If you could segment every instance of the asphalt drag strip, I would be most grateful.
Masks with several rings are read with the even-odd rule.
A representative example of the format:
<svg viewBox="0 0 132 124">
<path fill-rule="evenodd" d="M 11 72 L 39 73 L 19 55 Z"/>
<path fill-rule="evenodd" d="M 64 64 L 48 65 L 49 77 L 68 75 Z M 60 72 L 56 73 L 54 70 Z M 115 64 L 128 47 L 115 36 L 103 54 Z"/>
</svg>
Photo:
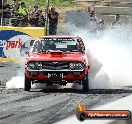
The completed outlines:
<svg viewBox="0 0 132 124">
<path fill-rule="evenodd" d="M 3 124 L 8 124 L 6 123 L 15 124 L 38 124 L 36 123 L 43 124 L 50 124 L 54 123 L 71 116 L 75 114 L 75 107 L 77 103 L 81 100 L 83 101 L 86 106 L 90 109 L 113 101 L 124 97 L 130 95 L 132 91 L 120 89 L 106 90 L 91 90 L 87 93 L 82 93 L 78 91 L 80 90 L 73 90 L 69 89 L 59 90 L 42 90 L 38 91 L 38 90 L 30 92 L 26 92 L 21 89 L 3 89 L 1 90 L 0 99 L 0 123 Z"/>
<path fill-rule="evenodd" d="M 0 63 L 1 68 L 0 69 L 0 83 L 1 81 L 0 90 L 0 124 L 31 124 L 50 124 L 54 123 L 71 116 L 71 115 L 75 115 L 76 105 L 80 100 L 82 100 L 86 106 L 90 109 L 116 100 L 127 96 L 131 94 L 132 92 L 131 87 L 125 87 L 117 89 L 95 89 L 97 90 L 92 89 L 85 93 L 80 89 L 65 88 L 61 89 L 32 89 L 32 91 L 31 92 L 27 92 L 22 89 L 24 88 L 18 88 L 6 89 L 6 82 L 10 81 L 13 77 L 17 77 L 19 72 L 21 72 L 22 68 L 19 65 L 11 63 L 3 63 L 5 64 Z"/>
</svg>

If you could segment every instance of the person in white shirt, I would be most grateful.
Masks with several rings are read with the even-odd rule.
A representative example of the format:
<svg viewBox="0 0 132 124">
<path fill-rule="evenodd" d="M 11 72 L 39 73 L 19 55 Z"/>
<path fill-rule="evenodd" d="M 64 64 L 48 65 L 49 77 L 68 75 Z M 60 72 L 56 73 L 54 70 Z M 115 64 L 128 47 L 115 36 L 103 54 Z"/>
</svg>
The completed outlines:
<svg viewBox="0 0 132 124">
<path fill-rule="evenodd" d="M 97 30 L 100 31 L 104 31 L 105 29 L 105 23 L 103 19 L 100 19 L 98 25 Z"/>
<path fill-rule="evenodd" d="M 111 26 L 113 28 L 119 28 L 123 26 L 123 23 L 121 19 L 120 20 L 120 15 L 118 14 L 116 14 L 115 19 L 112 21 Z"/>
<path fill-rule="evenodd" d="M 96 16 L 94 11 L 92 10 L 90 13 L 90 19 L 89 30 L 94 31 L 96 31 L 98 22 L 98 18 Z"/>
</svg>

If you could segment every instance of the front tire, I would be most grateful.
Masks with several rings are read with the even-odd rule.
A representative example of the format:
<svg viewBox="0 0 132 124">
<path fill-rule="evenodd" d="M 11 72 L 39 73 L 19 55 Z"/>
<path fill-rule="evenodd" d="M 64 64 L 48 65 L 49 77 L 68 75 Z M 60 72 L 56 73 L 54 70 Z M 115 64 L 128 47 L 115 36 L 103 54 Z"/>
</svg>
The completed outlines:
<svg viewBox="0 0 132 124">
<path fill-rule="evenodd" d="M 30 91 L 31 87 L 31 80 L 25 75 L 24 88 L 25 91 Z"/>
<path fill-rule="evenodd" d="M 84 92 L 87 92 L 89 89 L 89 84 L 88 73 L 82 81 L 82 85 L 83 87 L 82 88 Z"/>
</svg>

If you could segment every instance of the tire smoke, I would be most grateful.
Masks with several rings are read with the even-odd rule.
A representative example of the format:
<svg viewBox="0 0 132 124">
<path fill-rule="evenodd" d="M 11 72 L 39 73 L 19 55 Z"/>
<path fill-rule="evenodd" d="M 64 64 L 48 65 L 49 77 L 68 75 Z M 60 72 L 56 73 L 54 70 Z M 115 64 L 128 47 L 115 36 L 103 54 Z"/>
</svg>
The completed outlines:
<svg viewBox="0 0 132 124">
<path fill-rule="evenodd" d="M 16 88 L 24 88 L 24 77 L 22 76 L 18 76 L 16 77 L 12 77 L 12 79 L 7 82 L 6 83 L 6 87 L 7 89 Z"/>
<path fill-rule="evenodd" d="M 21 68 L 19 69 L 18 70 L 16 77 L 12 77 L 12 79 L 7 82 L 6 83 L 6 88 L 9 89 L 20 88 L 24 88 L 24 63 L 15 63 Z M 60 88 L 58 85 L 53 85 L 55 86 L 51 85 L 52 86 L 47 86 L 47 84 L 43 83 L 44 84 L 40 83 L 35 83 L 37 84 L 32 84 L 31 87 L 33 89 L 47 89 Z"/>
<path fill-rule="evenodd" d="M 132 36 L 132 32 L 127 30 L 123 28 L 119 28 L 121 29 L 116 29 L 112 30 L 112 29 L 104 31 L 105 32 L 97 32 L 96 34 L 92 34 L 86 31 L 84 31 L 80 29 L 78 31 L 80 32 L 73 32 L 74 35 L 78 35 L 84 40 L 86 48 L 88 52 L 87 53 L 91 67 L 90 76 L 90 87 L 96 89 L 113 89 L 117 87 L 127 86 L 131 86 L 132 84 L 132 73 L 131 75 L 132 69 L 132 50 L 131 52 L 132 46 L 132 40 L 131 42 Z"/>
</svg>

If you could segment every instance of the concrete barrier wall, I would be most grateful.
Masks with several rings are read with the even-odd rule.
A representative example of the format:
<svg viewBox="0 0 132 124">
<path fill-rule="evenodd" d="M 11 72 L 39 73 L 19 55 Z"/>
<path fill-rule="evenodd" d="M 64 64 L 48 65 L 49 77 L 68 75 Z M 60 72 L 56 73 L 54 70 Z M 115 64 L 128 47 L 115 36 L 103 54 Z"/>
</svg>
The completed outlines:
<svg viewBox="0 0 132 124">
<path fill-rule="evenodd" d="M 88 28 L 90 21 L 90 16 L 88 12 L 86 11 L 67 11 L 66 14 L 66 22 L 70 24 L 74 25 L 78 27 L 84 28 Z"/>
<path fill-rule="evenodd" d="M 88 30 L 92 30 L 93 28 L 93 24 L 91 28 L 90 18 L 90 14 L 86 11 L 67 11 L 66 14 L 66 22 L 67 26 L 66 27 L 66 31 L 69 32 L 75 31 L 79 29 Z"/>
</svg>

